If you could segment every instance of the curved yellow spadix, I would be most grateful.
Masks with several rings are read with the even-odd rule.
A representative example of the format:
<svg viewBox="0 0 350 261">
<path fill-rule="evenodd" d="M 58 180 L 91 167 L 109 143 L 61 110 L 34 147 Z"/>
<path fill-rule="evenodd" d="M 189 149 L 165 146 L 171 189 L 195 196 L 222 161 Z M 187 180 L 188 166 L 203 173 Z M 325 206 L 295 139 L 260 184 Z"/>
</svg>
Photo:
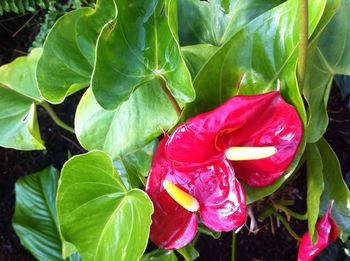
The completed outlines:
<svg viewBox="0 0 350 261">
<path fill-rule="evenodd" d="M 254 160 L 263 159 L 274 155 L 277 151 L 276 147 L 272 146 L 265 146 L 263 147 L 232 147 L 226 150 L 225 153 L 226 158 L 233 161 L 248 160 Z"/>
<path fill-rule="evenodd" d="M 199 208 L 199 204 L 196 198 L 185 192 L 179 188 L 169 180 L 164 180 L 163 182 L 163 186 L 164 188 L 173 199 L 180 205 L 186 209 L 191 212 L 197 212 Z"/>
</svg>

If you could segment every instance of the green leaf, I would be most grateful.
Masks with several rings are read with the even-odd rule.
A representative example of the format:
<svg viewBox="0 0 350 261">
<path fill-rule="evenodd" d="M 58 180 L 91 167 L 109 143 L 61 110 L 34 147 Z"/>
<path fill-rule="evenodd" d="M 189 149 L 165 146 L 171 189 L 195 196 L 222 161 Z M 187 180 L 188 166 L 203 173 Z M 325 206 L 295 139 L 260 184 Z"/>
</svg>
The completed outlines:
<svg viewBox="0 0 350 261">
<path fill-rule="evenodd" d="M 175 254 L 172 250 L 158 249 L 144 255 L 141 259 L 141 261 L 176 261 L 178 260 Z"/>
<path fill-rule="evenodd" d="M 215 239 L 219 239 L 221 236 L 221 232 L 219 232 L 212 230 L 208 228 L 200 222 L 198 225 L 198 232 L 199 232 L 205 235 L 210 236 Z"/>
<path fill-rule="evenodd" d="M 35 75 L 35 71 L 37 64 L 42 52 L 42 48 L 36 48 L 27 56 L 20 57 L 16 59 L 12 62 L 8 64 L 4 65 L 0 67 L 0 83 L 13 90 L 19 93 L 36 101 L 41 102 L 42 98 L 36 83 Z"/>
<path fill-rule="evenodd" d="M 41 139 L 37 118 L 35 102 L 40 102 L 42 99 L 35 80 L 35 68 L 42 49 L 35 49 L 27 56 L 18 58 L 10 63 L 0 67 L 0 146 L 22 150 L 36 150 L 45 148 Z"/>
<path fill-rule="evenodd" d="M 133 153 L 124 156 L 119 160 L 114 161 L 114 165 L 118 172 L 124 184 L 128 189 L 137 188 L 144 188 L 146 183 L 146 178 L 149 172 L 153 155 L 159 141 L 155 140 L 143 148 Z"/>
<path fill-rule="evenodd" d="M 37 118 L 35 103 L 30 99 L 14 91 L 0 86 L 0 146 L 22 150 L 39 150 L 45 148 L 41 139 Z"/>
<path fill-rule="evenodd" d="M 106 111 L 97 103 L 90 89 L 85 93 L 78 106 L 75 121 L 75 128 L 78 140 L 87 150 L 98 149 L 102 150 L 108 153 L 114 160 L 122 156 L 136 151 L 157 137 L 162 133 L 161 127 L 165 129 L 171 128 L 176 122 L 177 116 L 170 102 L 161 89 L 160 83 L 157 80 L 143 84 L 142 88 L 137 89 L 130 98 L 114 111 Z"/>
<path fill-rule="evenodd" d="M 310 52 L 306 80 L 304 88 L 304 94 L 309 106 L 308 111 L 309 119 L 306 133 L 308 142 L 312 143 L 320 139 L 325 132 L 328 125 L 327 104 L 332 81 L 335 74 L 345 74 L 350 75 L 350 52 L 349 48 L 350 42 L 350 1 L 330 1 L 328 10 L 330 10 L 325 16 L 323 26 L 327 25 L 323 31 L 316 37 L 310 47 Z M 337 11 L 332 20 L 329 22 L 333 15 L 336 9 Z"/>
<path fill-rule="evenodd" d="M 350 193 L 348 188 L 342 176 L 340 165 L 336 155 L 332 149 L 326 141 L 322 137 L 317 143 L 317 145 L 321 155 L 323 164 L 323 177 L 325 186 L 322 194 L 321 201 L 321 205 L 320 212 L 322 215 L 326 212 L 330 205 L 333 200 L 334 200 L 332 211 L 332 215 L 337 225 L 340 232 L 340 238 L 345 242 L 350 235 Z"/>
<path fill-rule="evenodd" d="M 177 18 L 176 1 L 166 0 L 133 0 L 131 5 L 129 0 L 115 0 L 118 10 L 118 17 L 106 25 L 100 34 L 97 46 L 96 62 L 92 79 L 92 88 L 97 101 L 104 108 L 110 110 L 116 109 L 124 102 L 128 101 L 137 89 L 146 88 L 148 82 L 159 81 L 164 81 L 168 89 L 179 103 L 187 103 L 193 101 L 195 94 L 192 85 L 190 74 L 181 55 L 180 47 L 177 42 L 176 30 Z M 159 103 L 158 99 L 154 99 L 153 103 Z M 162 92 L 161 85 L 157 92 Z"/>
<path fill-rule="evenodd" d="M 96 9 L 88 7 L 79 9 L 68 13 L 59 19 L 49 33 L 43 47 L 43 53 L 39 61 L 37 69 L 37 79 L 39 88 L 44 98 L 52 103 L 59 103 L 63 101 L 65 97 L 75 92 L 80 89 L 89 85 L 93 68 L 95 48 L 98 35 L 101 29 L 115 14 L 115 10 L 113 0 L 102 0 L 97 2 Z"/>
<path fill-rule="evenodd" d="M 72 157 L 63 167 L 57 197 L 57 210 L 59 223 L 62 235 L 65 240 L 75 245 L 84 260 L 138 260 L 142 256 L 147 244 L 153 207 L 149 197 L 142 191 L 138 189 L 127 190 L 114 169 L 112 159 L 101 151 L 93 151 L 85 154 Z"/>
<path fill-rule="evenodd" d="M 230 38 L 207 62 L 195 78 L 194 85 L 197 97 L 195 101 L 187 106 L 184 113 L 187 118 L 215 108 L 234 95 L 241 94 L 256 94 L 276 90 L 277 78 L 282 81 L 281 90 L 282 96 L 290 103 L 296 107 L 302 120 L 306 123 L 306 116 L 303 102 L 296 80 L 296 70 L 299 40 L 298 1 L 288 1 L 271 10 L 264 13 L 250 22 L 241 30 Z M 298 164 L 305 145 L 304 139 L 297 153 L 295 160 L 280 179 L 270 186 L 262 188 L 247 188 L 248 203 L 272 193 L 291 175 Z M 314 0 L 309 2 L 309 31 L 311 35 L 319 22 L 327 1 Z"/>
<path fill-rule="evenodd" d="M 197 259 L 199 257 L 199 253 L 198 252 L 192 244 L 191 243 L 187 245 L 186 246 L 176 250 L 176 251 L 182 255 L 185 260 L 186 261 L 191 261 Z"/>
<path fill-rule="evenodd" d="M 266 1 L 256 0 L 212 0 L 208 1 L 188 0 L 178 0 L 179 18 L 179 33 L 181 45 L 208 44 L 219 46 L 225 42 L 245 25 L 256 17 L 282 3 L 284 0 L 270 0 Z"/>
<path fill-rule="evenodd" d="M 23 245 L 39 260 L 63 260 L 61 253 L 62 253 L 61 240 L 57 224 L 55 201 L 58 182 L 58 171 L 52 167 L 50 167 L 37 173 L 22 177 L 17 181 L 15 190 L 16 194 L 16 206 L 13 221 L 13 226 Z"/>
<path fill-rule="evenodd" d="M 194 78 L 203 66 L 208 60 L 218 49 L 218 47 L 208 44 L 197 44 L 199 45 L 186 46 L 182 47 L 181 50 L 187 66 L 191 74 L 192 78 Z"/>
<path fill-rule="evenodd" d="M 317 242 L 317 233 L 315 233 L 315 226 L 319 216 L 320 200 L 324 187 L 323 175 L 322 174 L 323 171 L 322 158 L 316 144 L 307 144 L 305 152 L 307 164 L 307 203 L 308 225 L 308 230 L 313 243 Z"/>
</svg>

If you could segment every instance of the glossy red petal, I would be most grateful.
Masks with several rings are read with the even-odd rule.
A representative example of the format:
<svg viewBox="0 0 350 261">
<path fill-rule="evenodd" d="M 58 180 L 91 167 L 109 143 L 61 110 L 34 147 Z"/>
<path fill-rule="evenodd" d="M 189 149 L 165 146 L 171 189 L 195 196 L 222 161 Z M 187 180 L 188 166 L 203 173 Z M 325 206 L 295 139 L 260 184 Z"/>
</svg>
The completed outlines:
<svg viewBox="0 0 350 261">
<path fill-rule="evenodd" d="M 158 247 L 169 249 L 176 249 L 184 246 L 191 242 L 197 232 L 198 222 L 196 214 L 188 211 L 175 202 L 162 187 L 162 182 L 168 175 L 172 168 L 164 153 L 164 146 L 168 138 L 166 134 L 164 139 L 160 142 L 153 158 L 152 165 L 145 189 L 152 201 L 154 206 L 154 213 L 152 216 L 152 223 L 150 231 L 150 238 Z"/>
<path fill-rule="evenodd" d="M 177 164 L 167 159 L 164 150 L 164 146 L 168 139 L 167 135 L 160 143 L 154 156 L 146 187 L 146 192 L 150 195 L 155 207 L 155 213 L 152 217 L 153 223 L 151 227 L 151 240 L 159 246 L 166 248 L 178 248 L 190 242 L 194 235 L 197 228 L 197 217 L 195 223 L 193 219 L 196 214 L 187 211 L 173 200 L 167 193 L 162 186 L 163 180 L 167 179 L 196 198 L 200 205 L 199 212 L 204 224 L 213 229 L 219 231 L 228 231 L 237 229 L 244 224 L 246 215 L 245 195 L 241 186 L 235 177 L 233 169 L 228 161 L 216 161 L 206 165 L 197 166 L 196 164 Z M 181 244 L 175 244 L 177 242 L 181 242 Z"/>
<path fill-rule="evenodd" d="M 316 226 L 316 230 L 318 234 L 318 238 L 316 244 L 312 246 L 310 235 L 308 232 L 304 234 L 300 242 L 298 254 L 298 261 L 312 261 L 314 257 L 315 257 L 325 248 L 331 243 L 337 239 L 338 233 L 338 229 L 334 221 L 331 216 L 331 207 L 317 223 Z"/>
<path fill-rule="evenodd" d="M 232 162 L 237 176 L 249 185 L 256 186 L 265 186 L 274 182 L 286 169 L 293 159 L 301 140 L 302 134 L 302 124 L 297 112 L 294 107 L 286 103 L 281 97 L 279 92 L 276 91 L 264 94 L 247 96 L 235 96 L 213 111 L 196 116 L 180 126 L 175 130 L 166 146 L 166 150 L 169 158 L 175 161 L 185 163 L 201 163 L 209 161 L 223 159 L 225 150 L 233 146 L 274 146 L 279 150 L 275 155 L 265 159 L 244 161 L 236 161 Z"/>
</svg>

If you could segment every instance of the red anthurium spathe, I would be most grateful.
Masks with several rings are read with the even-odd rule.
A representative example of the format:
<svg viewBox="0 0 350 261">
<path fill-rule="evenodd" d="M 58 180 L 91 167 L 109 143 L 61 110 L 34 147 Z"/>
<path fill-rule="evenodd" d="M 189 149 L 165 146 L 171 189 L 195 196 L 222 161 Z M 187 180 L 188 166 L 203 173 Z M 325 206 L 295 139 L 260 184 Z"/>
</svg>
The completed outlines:
<svg viewBox="0 0 350 261">
<path fill-rule="evenodd" d="M 271 184 L 281 175 L 291 162 L 301 141 L 302 127 L 298 114 L 294 107 L 283 101 L 279 91 L 264 94 L 247 96 L 235 96 L 219 107 L 212 111 L 197 116 L 178 126 L 169 137 L 166 133 L 164 138 L 160 143 L 153 158 L 152 164 L 146 187 L 146 191 L 154 203 L 155 211 L 152 218 L 153 222 L 151 228 L 151 240 L 161 247 L 169 249 L 179 248 L 190 242 L 196 234 L 197 228 L 197 211 L 203 223 L 210 228 L 217 231 L 229 231 L 239 229 L 245 222 L 246 213 L 245 194 L 236 176 L 252 186 L 265 186 Z"/>
<path fill-rule="evenodd" d="M 331 243 L 337 239 L 338 233 L 338 229 L 334 221 L 331 216 L 331 206 L 321 219 L 320 219 L 316 225 L 316 229 L 318 236 L 316 243 L 313 246 L 310 236 L 308 232 L 304 234 L 300 242 L 298 254 L 298 261 L 312 261 L 314 257 L 315 257 L 325 248 Z"/>
</svg>

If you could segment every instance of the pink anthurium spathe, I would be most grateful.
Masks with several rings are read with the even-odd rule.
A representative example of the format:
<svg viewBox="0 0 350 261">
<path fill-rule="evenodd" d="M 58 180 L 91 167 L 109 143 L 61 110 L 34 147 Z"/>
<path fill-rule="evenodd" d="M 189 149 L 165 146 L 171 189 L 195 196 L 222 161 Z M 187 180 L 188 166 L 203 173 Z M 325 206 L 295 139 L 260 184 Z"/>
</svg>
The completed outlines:
<svg viewBox="0 0 350 261">
<path fill-rule="evenodd" d="M 312 261 L 314 257 L 315 257 L 325 248 L 331 243 L 337 239 L 338 233 L 338 229 L 336 224 L 331 216 L 331 206 L 322 218 L 318 221 L 316 225 L 316 229 L 318 236 L 316 243 L 313 246 L 310 235 L 307 231 L 301 239 L 298 254 L 298 261 Z"/>
<path fill-rule="evenodd" d="M 253 186 L 265 186 L 274 182 L 284 171 L 293 159 L 301 140 L 302 134 L 302 124 L 294 107 L 286 103 L 281 97 L 279 91 L 264 94 L 247 96 L 235 96 L 214 110 L 197 116 L 178 126 L 169 137 L 166 133 L 164 138 L 160 143 L 153 158 L 152 164 L 146 187 L 146 191 L 154 203 L 155 211 L 152 217 L 151 240 L 160 247 L 170 249 L 179 248 L 190 242 L 196 234 L 198 221 L 196 212 L 198 212 L 204 224 L 215 231 L 230 231 L 239 229 L 245 222 L 246 215 L 245 192 L 236 177 Z"/>
</svg>

